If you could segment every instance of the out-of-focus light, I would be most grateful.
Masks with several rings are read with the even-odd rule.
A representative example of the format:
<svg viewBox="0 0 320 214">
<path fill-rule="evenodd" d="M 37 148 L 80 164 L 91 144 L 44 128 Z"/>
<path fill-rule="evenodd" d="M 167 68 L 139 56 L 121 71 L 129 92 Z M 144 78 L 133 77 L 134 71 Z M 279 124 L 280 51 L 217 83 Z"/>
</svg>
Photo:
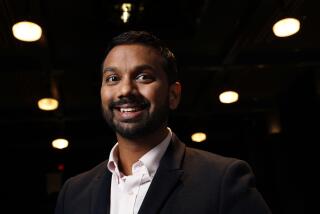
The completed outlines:
<svg viewBox="0 0 320 214">
<path fill-rule="evenodd" d="M 43 98 L 38 101 L 38 106 L 41 110 L 50 111 L 57 109 L 59 104 L 58 100 L 57 100 L 53 98 Z"/>
<path fill-rule="evenodd" d="M 269 117 L 269 130 L 270 134 L 277 134 L 281 133 L 282 128 L 281 126 L 281 122 L 279 116 L 274 114 L 270 114 Z"/>
<path fill-rule="evenodd" d="M 234 91 L 224 91 L 226 92 L 222 92 L 219 96 L 219 99 L 221 103 L 225 103 L 228 104 L 233 103 L 238 101 L 239 97 L 238 93 Z"/>
<path fill-rule="evenodd" d="M 193 134 L 192 135 L 191 137 L 192 141 L 197 142 L 202 142 L 206 140 L 206 134 L 202 132 L 198 132 Z"/>
<path fill-rule="evenodd" d="M 58 163 L 57 169 L 60 171 L 64 171 L 65 167 L 63 163 L 59 164 Z"/>
<path fill-rule="evenodd" d="M 42 30 L 40 26 L 35 23 L 27 21 L 21 21 L 23 22 L 19 22 L 13 25 L 12 30 L 14 37 L 22 41 L 31 42 L 39 40 L 42 34 Z"/>
<path fill-rule="evenodd" d="M 68 147 L 69 142 L 68 141 L 68 140 L 61 138 L 59 138 L 52 141 L 52 147 L 58 149 L 63 149 L 67 147 Z"/>
<path fill-rule="evenodd" d="M 127 23 L 130 16 L 130 13 L 126 11 L 125 10 L 122 14 L 121 19 L 122 19 L 124 23 Z"/>
<path fill-rule="evenodd" d="M 123 3 L 121 6 L 122 14 L 121 18 L 125 24 L 126 23 L 127 23 L 130 16 L 130 12 L 132 8 L 132 4 L 130 3 Z"/>
<path fill-rule="evenodd" d="M 274 34 L 278 37 L 287 37 L 292 35 L 298 32 L 300 28 L 300 22 L 298 19 L 292 18 L 285 18 L 276 22 L 273 26 L 273 30 Z"/>
</svg>

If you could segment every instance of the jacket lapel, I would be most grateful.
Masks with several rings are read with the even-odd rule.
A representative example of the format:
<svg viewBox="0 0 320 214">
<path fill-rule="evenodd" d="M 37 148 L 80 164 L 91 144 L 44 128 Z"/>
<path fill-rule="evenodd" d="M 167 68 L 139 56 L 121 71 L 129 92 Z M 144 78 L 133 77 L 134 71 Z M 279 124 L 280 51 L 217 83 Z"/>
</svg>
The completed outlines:
<svg viewBox="0 0 320 214">
<path fill-rule="evenodd" d="M 111 176 L 112 174 L 108 171 L 107 167 L 103 167 L 103 170 L 100 175 L 97 176 L 94 181 L 92 191 L 91 210 L 91 214 L 109 214 L 110 212 L 110 196 L 111 180 Z"/>
<path fill-rule="evenodd" d="M 177 137 L 174 134 L 172 140 L 169 146 L 160 163 L 159 167 L 140 208 L 139 213 L 140 214 L 159 213 L 169 196 L 173 191 L 179 184 L 180 178 L 183 173 L 183 170 L 181 170 L 181 163 L 184 155 L 185 149 L 185 145 L 179 141 Z"/>
</svg>

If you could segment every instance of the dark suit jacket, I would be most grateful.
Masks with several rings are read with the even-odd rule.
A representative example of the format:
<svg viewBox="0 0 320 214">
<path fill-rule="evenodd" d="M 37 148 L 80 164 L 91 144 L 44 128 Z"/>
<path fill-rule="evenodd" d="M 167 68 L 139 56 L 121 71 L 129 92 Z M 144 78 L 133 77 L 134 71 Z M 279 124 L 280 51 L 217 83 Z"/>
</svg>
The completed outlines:
<svg viewBox="0 0 320 214">
<path fill-rule="evenodd" d="M 248 164 L 243 161 L 231 158 L 224 157 L 203 151 L 186 147 L 178 138 L 174 136 L 169 146 L 160 163 L 159 167 L 140 208 L 139 214 L 153 214 L 157 213 L 166 214 L 170 213 L 175 214 L 265 214 L 271 213 L 268 207 L 260 194 L 255 187 L 254 176 Z M 71 178 L 66 181 L 59 195 L 55 212 L 57 214 L 105 214 L 109 213 L 110 207 L 110 198 L 111 174 L 107 168 L 108 161 L 106 160 L 91 170 Z"/>
</svg>

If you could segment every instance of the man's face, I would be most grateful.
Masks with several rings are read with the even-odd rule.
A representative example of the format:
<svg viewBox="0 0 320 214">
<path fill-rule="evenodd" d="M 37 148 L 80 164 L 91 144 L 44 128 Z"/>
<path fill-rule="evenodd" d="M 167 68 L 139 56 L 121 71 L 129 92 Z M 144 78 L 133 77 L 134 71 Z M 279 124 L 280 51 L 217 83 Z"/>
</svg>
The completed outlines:
<svg viewBox="0 0 320 214">
<path fill-rule="evenodd" d="M 178 102 L 170 101 L 169 96 L 170 96 L 171 86 L 169 87 L 166 74 L 162 67 L 163 60 L 159 52 L 151 47 L 135 44 L 130 45 L 120 45 L 113 48 L 107 56 L 103 64 L 103 74 L 101 90 L 101 97 L 103 114 L 108 124 L 120 135 L 130 139 L 149 134 L 160 128 L 165 127 L 168 116 L 169 108 L 176 108 Z"/>
</svg>

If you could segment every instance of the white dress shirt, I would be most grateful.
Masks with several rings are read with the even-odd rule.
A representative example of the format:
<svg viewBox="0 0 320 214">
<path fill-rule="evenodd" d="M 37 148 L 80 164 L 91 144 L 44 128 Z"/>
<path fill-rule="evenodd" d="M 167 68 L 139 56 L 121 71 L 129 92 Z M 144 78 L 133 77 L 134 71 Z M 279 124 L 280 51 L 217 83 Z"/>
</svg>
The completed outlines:
<svg viewBox="0 0 320 214">
<path fill-rule="evenodd" d="M 158 168 L 160 161 L 168 146 L 170 142 L 172 137 L 172 132 L 168 127 L 169 133 L 165 139 L 159 144 L 144 155 L 136 162 L 132 166 L 132 175 L 126 176 L 119 170 L 118 163 L 118 144 L 117 142 L 111 151 L 109 156 L 108 169 L 112 174 L 111 189 L 110 214 L 136 214 L 139 210 L 143 200 L 147 192 L 153 178 Z"/>
</svg>

